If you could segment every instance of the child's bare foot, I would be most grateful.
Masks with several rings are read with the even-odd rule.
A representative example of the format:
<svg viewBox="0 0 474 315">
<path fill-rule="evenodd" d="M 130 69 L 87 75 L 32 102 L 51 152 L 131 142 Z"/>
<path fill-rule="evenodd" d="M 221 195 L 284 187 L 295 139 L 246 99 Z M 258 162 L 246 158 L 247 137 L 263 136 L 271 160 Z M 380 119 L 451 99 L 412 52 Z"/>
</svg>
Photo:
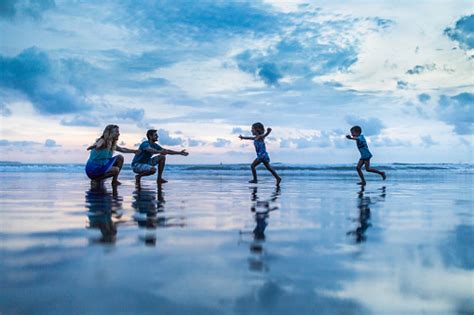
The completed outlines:
<svg viewBox="0 0 474 315">
<path fill-rule="evenodd" d="M 258 183 L 258 181 L 254 179 L 252 180 L 251 180 L 247 183 Z"/>
<path fill-rule="evenodd" d="M 385 172 L 382 172 L 381 175 L 383 180 L 386 180 L 386 176 Z"/>
<path fill-rule="evenodd" d="M 117 180 L 113 180 L 112 183 L 112 185 L 117 186 L 123 184 L 121 182 Z"/>
<path fill-rule="evenodd" d="M 168 181 L 164 179 L 160 178 L 161 179 L 157 179 L 157 184 L 161 184 L 169 182 Z"/>
<path fill-rule="evenodd" d="M 363 182 L 359 182 L 357 183 L 358 185 L 365 186 L 366 184 L 366 183 L 364 180 Z"/>
<path fill-rule="evenodd" d="M 278 177 L 276 180 L 276 186 L 279 186 L 282 179 L 280 178 L 282 177 Z"/>
</svg>

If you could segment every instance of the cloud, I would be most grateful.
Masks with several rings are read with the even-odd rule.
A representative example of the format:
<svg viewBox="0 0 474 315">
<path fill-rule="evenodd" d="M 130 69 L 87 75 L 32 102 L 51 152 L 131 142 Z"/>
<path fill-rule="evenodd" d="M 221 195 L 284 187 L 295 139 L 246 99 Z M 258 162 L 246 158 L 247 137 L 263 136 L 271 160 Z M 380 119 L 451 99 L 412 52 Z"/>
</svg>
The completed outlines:
<svg viewBox="0 0 474 315">
<path fill-rule="evenodd" d="M 10 146 L 25 147 L 33 145 L 39 145 L 42 143 L 31 141 L 12 141 L 1 139 L 0 140 L 0 146 Z"/>
<path fill-rule="evenodd" d="M 183 139 L 179 137 L 177 137 L 175 138 L 170 136 L 169 132 L 163 129 L 158 129 L 159 141 L 160 144 L 165 145 L 175 146 L 176 145 L 182 145 L 183 143 Z"/>
<path fill-rule="evenodd" d="M 432 135 L 425 135 L 420 137 L 422 144 L 422 146 L 428 148 L 434 145 L 438 144 L 438 142 L 434 141 L 431 136 Z"/>
<path fill-rule="evenodd" d="M 468 92 L 464 92 L 453 96 L 441 95 L 436 109 L 438 114 L 438 118 L 446 123 L 454 126 L 454 132 L 461 135 L 473 134 L 474 130 L 474 94 Z"/>
<path fill-rule="evenodd" d="M 242 128 L 238 127 L 234 127 L 231 132 L 231 134 L 243 134 L 244 132 L 244 130 Z"/>
<path fill-rule="evenodd" d="M 63 118 L 60 122 L 61 125 L 68 126 L 91 126 L 96 127 L 100 125 L 100 124 L 99 120 L 95 117 L 93 116 L 77 115 L 74 117 L 69 119 L 65 118 Z"/>
<path fill-rule="evenodd" d="M 50 139 L 46 139 L 45 144 L 44 142 L 44 147 L 52 148 L 55 147 L 61 147 L 61 145 L 57 144 L 55 140 Z"/>
<path fill-rule="evenodd" d="M 418 95 L 418 100 L 423 103 L 425 103 L 431 99 L 431 96 L 430 95 L 426 93 L 423 93 Z"/>
<path fill-rule="evenodd" d="M 399 139 L 387 137 L 379 137 L 381 136 L 374 138 L 371 143 L 375 146 L 382 147 L 410 147 L 413 145 L 410 141 Z"/>
<path fill-rule="evenodd" d="M 397 80 L 397 89 L 407 89 L 408 87 L 408 82 L 401 80 Z"/>
<path fill-rule="evenodd" d="M 461 48 L 466 50 L 474 48 L 474 14 L 470 14 L 472 15 L 462 17 L 456 22 L 454 27 L 449 27 L 444 30 L 444 34 L 454 41 L 458 42 Z"/>
<path fill-rule="evenodd" d="M 11 116 L 12 112 L 11 111 L 7 106 L 6 104 L 0 101 L 0 116 L 7 117 Z"/>
<path fill-rule="evenodd" d="M 55 0 L 2 0 L 0 3 L 0 18 L 11 18 L 25 16 L 30 17 L 36 19 L 40 18 L 45 11 L 55 8 Z"/>
<path fill-rule="evenodd" d="M 188 144 L 188 146 L 192 147 L 196 147 L 202 145 L 203 145 L 207 142 L 203 141 L 197 140 L 189 138 L 187 142 Z"/>
<path fill-rule="evenodd" d="M 2 70 L 2 75 L 0 79 L 0 86 L 18 90 L 24 93 L 32 103 L 34 107 L 39 113 L 47 115 L 61 114 L 79 112 L 91 108 L 91 104 L 87 100 L 80 86 L 75 85 L 80 79 L 71 75 L 69 77 L 67 69 L 70 65 L 67 61 L 61 60 L 52 60 L 47 53 L 35 47 L 33 47 L 23 51 L 13 58 L 0 56 L 0 67 Z M 82 79 L 87 82 L 87 77 Z"/>
<path fill-rule="evenodd" d="M 371 136 L 380 134 L 381 130 L 385 127 L 381 120 L 377 118 L 369 118 L 365 119 L 353 116 L 347 116 L 346 119 L 347 123 L 351 125 L 357 125 L 361 127 L 363 131 L 363 133 L 367 136 Z"/>
<path fill-rule="evenodd" d="M 248 49 L 240 52 L 233 57 L 240 70 L 251 74 L 260 79 L 268 86 L 276 86 L 286 77 L 310 80 L 317 76 L 325 75 L 334 72 L 345 72 L 358 61 L 358 38 L 361 34 L 353 31 L 363 24 L 371 24 L 370 31 L 376 31 L 385 29 L 391 25 L 390 21 L 377 18 L 364 20 L 353 18 L 333 16 L 329 21 L 318 15 L 318 10 L 309 10 L 304 12 L 291 13 L 281 16 L 281 20 L 286 22 L 280 24 L 279 39 L 271 41 L 260 49 Z"/>
<path fill-rule="evenodd" d="M 299 149 L 312 148 L 318 147 L 323 148 L 332 146 L 331 138 L 328 133 L 322 132 L 321 136 L 302 137 L 298 138 L 289 138 L 281 139 L 280 144 L 280 148 L 290 148 L 294 146 Z"/>
<path fill-rule="evenodd" d="M 232 142 L 231 141 L 221 138 L 217 138 L 215 142 L 214 142 L 211 144 L 215 147 L 223 147 L 228 145 Z"/>
<path fill-rule="evenodd" d="M 406 74 L 413 75 L 420 74 L 424 72 L 436 70 L 436 65 L 434 64 L 427 64 L 425 65 L 417 65 L 413 68 L 406 71 Z"/>
</svg>

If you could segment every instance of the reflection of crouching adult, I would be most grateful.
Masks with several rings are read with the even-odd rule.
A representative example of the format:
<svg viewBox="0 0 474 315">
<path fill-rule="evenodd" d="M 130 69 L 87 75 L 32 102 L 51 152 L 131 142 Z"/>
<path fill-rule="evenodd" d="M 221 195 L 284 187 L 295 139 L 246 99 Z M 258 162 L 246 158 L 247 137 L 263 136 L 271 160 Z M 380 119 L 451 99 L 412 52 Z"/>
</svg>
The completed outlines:
<svg viewBox="0 0 474 315">
<path fill-rule="evenodd" d="M 148 140 L 144 141 L 139 148 L 139 153 L 134 158 L 132 162 L 132 168 L 135 173 L 137 173 L 136 177 L 136 184 L 139 185 L 141 177 L 155 174 L 156 170 L 156 166 L 158 166 L 158 170 L 157 183 L 164 183 L 168 182 L 161 177 L 164 170 L 166 159 L 166 155 L 180 155 L 187 156 L 189 153 L 184 150 L 179 151 L 175 151 L 162 148 L 157 142 L 158 138 L 157 130 L 153 129 L 149 129 L 146 134 Z M 154 154 L 158 154 L 157 156 L 153 157 Z"/>
</svg>

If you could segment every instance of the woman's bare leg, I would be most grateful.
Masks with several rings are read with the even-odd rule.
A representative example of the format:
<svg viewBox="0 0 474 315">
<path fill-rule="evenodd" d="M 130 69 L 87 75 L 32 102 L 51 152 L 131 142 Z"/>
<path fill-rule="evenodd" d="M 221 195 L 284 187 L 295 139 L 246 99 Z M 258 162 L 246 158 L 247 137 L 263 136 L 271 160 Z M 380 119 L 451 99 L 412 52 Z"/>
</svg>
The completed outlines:
<svg viewBox="0 0 474 315">
<path fill-rule="evenodd" d="M 116 158 L 116 160 L 113 166 L 118 168 L 118 170 L 117 174 L 113 177 L 112 182 L 113 185 L 121 185 L 121 184 L 118 180 L 118 176 L 123 166 L 124 161 L 124 157 L 121 155 L 117 155 Z"/>
</svg>

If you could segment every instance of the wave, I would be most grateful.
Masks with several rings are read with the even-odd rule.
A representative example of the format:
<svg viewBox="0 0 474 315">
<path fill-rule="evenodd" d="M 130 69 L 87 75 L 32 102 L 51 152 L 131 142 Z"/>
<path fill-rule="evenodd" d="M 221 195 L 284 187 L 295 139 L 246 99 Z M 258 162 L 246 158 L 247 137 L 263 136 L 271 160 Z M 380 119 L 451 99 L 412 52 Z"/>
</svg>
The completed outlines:
<svg viewBox="0 0 474 315">
<path fill-rule="evenodd" d="M 79 173 L 84 172 L 84 164 L 43 164 L 10 162 L 0 162 L 0 173 L 11 172 L 23 172 L 27 173 L 32 172 Z M 474 172 L 474 164 L 449 164 L 445 163 L 439 164 L 421 164 L 399 163 L 391 163 L 389 164 L 376 164 L 374 166 L 381 170 L 390 171 L 445 171 Z M 272 166 L 278 171 L 286 173 L 301 173 L 306 172 L 310 173 L 319 172 L 339 172 L 354 171 L 356 164 L 344 164 L 330 165 L 326 164 L 316 165 L 291 164 L 273 163 Z M 205 173 L 249 171 L 250 164 L 218 164 L 198 165 L 168 164 L 167 167 L 170 171 L 183 172 L 192 172 Z M 123 170 L 131 170 L 130 164 L 125 164 Z"/>
</svg>

